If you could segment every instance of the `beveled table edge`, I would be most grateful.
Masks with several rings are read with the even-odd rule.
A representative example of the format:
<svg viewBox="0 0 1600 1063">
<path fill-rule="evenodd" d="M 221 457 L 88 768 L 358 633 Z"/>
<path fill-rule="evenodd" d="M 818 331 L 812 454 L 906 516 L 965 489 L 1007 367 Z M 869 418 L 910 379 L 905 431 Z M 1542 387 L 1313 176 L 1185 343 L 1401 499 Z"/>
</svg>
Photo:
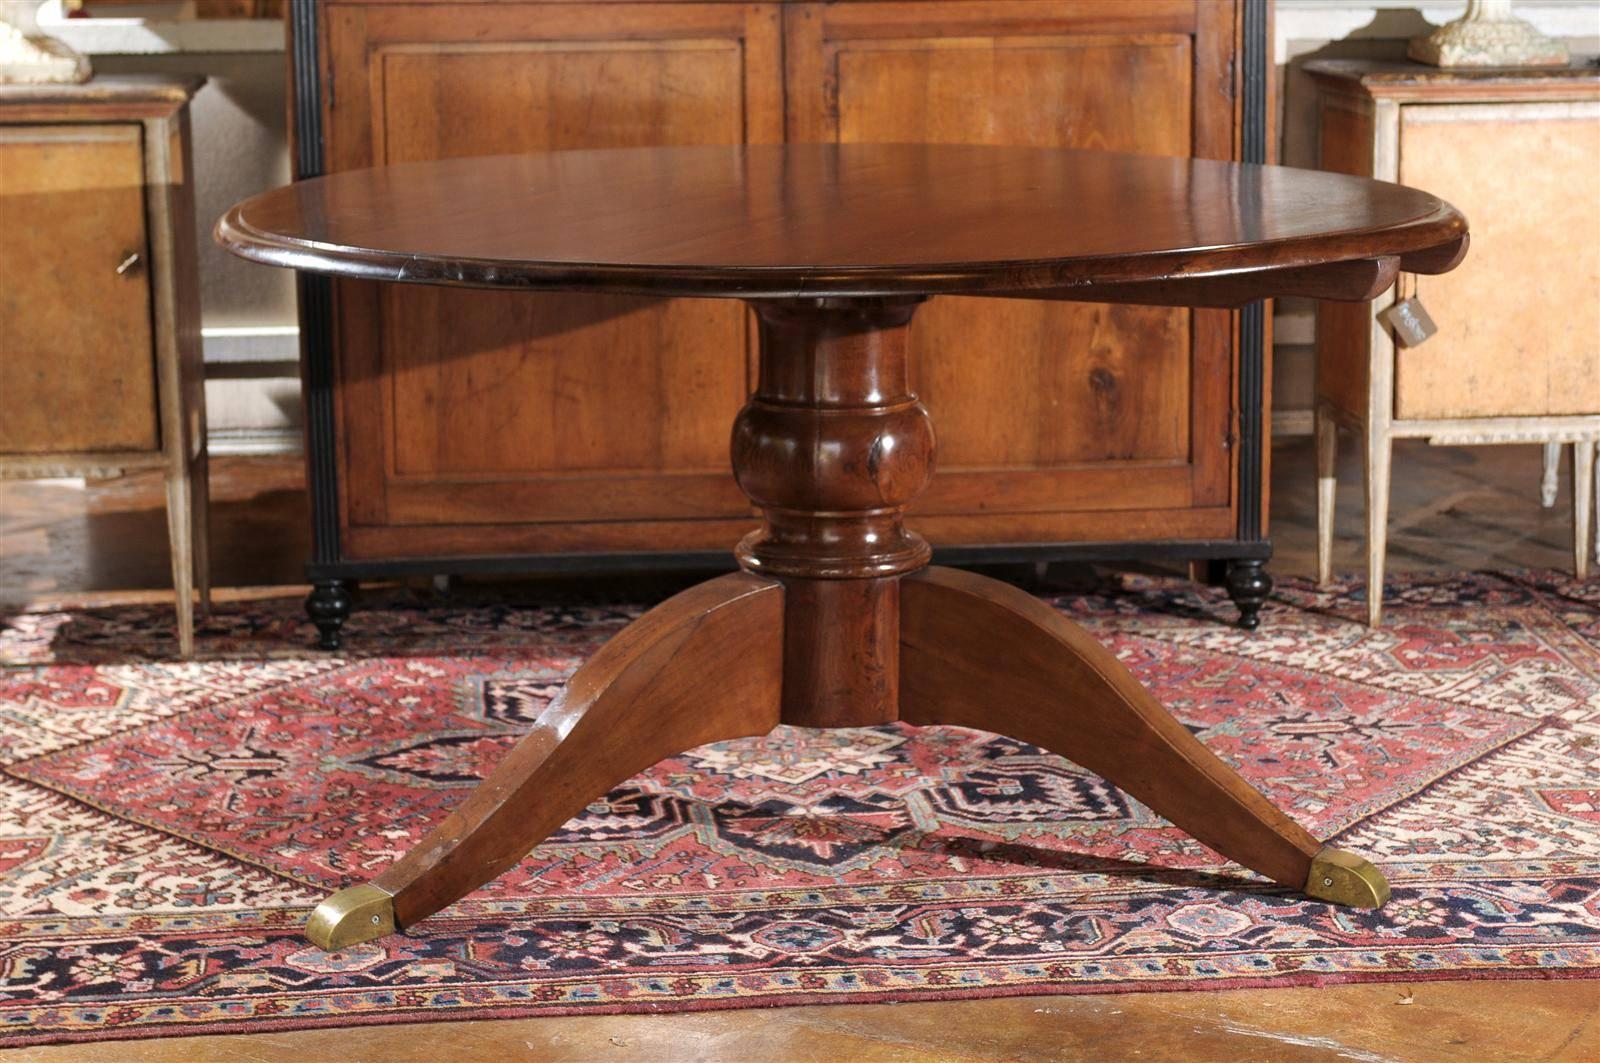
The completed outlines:
<svg viewBox="0 0 1600 1063">
<path fill-rule="evenodd" d="M 504 260 L 442 255 L 434 256 L 297 239 L 256 229 L 243 220 L 255 196 L 232 207 L 217 221 L 212 234 L 219 245 L 239 257 L 260 263 L 354 279 L 468 288 L 579 291 L 669 297 L 778 298 L 873 297 L 897 295 L 1067 293 L 1084 302 L 1092 290 L 1136 283 L 1196 281 L 1285 269 L 1306 268 L 1426 251 L 1454 243 L 1468 234 L 1467 219 L 1443 200 L 1432 210 L 1402 222 L 1264 241 L 1169 250 L 1080 257 L 906 265 L 810 266 L 702 265 Z"/>
</svg>

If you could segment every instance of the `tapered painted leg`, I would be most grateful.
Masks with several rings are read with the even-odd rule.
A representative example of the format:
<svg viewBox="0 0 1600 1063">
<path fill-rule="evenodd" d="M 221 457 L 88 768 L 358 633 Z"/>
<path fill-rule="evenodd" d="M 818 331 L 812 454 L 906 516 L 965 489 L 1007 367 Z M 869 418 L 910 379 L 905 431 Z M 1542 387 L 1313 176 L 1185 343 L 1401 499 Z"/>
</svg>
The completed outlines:
<svg viewBox="0 0 1600 1063">
<path fill-rule="evenodd" d="M 1545 508 L 1554 508 L 1558 495 L 1558 480 L 1561 444 L 1557 442 L 1547 442 L 1543 446 L 1541 485 L 1541 505 Z"/>
<path fill-rule="evenodd" d="M 1386 555 L 1386 543 L 1392 460 L 1392 440 L 1383 432 L 1369 425 L 1366 445 L 1365 466 L 1368 572 L 1368 625 L 1375 628 L 1381 625 Z"/>
<path fill-rule="evenodd" d="M 570 680 L 562 697 L 545 709 L 533 728 L 463 803 L 398 862 L 370 883 L 351 887 L 323 901 L 306 926 L 314 943 L 330 949 L 372 939 L 420 921 L 506 870 L 589 803 L 633 775 L 667 757 L 709 742 L 768 733 L 779 721 L 783 633 L 783 589 L 775 580 L 738 572 L 689 589 L 652 610 L 607 643 Z"/>
<path fill-rule="evenodd" d="M 1581 439 L 1573 444 L 1572 490 L 1574 515 L 1574 565 L 1576 579 L 1583 580 L 1588 578 L 1589 564 L 1589 536 L 1590 522 L 1594 514 L 1594 501 L 1593 496 L 1596 443 Z"/>
<path fill-rule="evenodd" d="M 1102 644 L 1053 609 L 1017 588 L 971 573 L 937 567 L 903 578 L 901 589 L 901 719 L 916 725 L 958 725 L 1004 734 L 1043 747 L 1096 772 L 1211 848 L 1275 881 L 1323 900 L 1368 906 L 1381 904 L 1389 893 L 1381 875 L 1366 861 L 1323 845 L 1253 788 L 1170 715 Z"/>
<path fill-rule="evenodd" d="M 183 658 L 193 657 L 194 649 L 194 618 L 193 585 L 194 568 L 191 507 L 192 503 L 191 482 L 180 467 L 167 469 L 166 478 L 167 513 L 179 651 Z"/>
<path fill-rule="evenodd" d="M 192 503 L 191 510 L 191 537 L 193 548 L 194 581 L 199 615 L 208 616 L 211 610 L 210 548 L 209 455 L 203 449 L 190 463 Z"/>
<path fill-rule="evenodd" d="M 1330 413 L 1319 405 L 1315 413 L 1316 459 L 1317 467 L 1317 576 L 1319 584 L 1325 585 L 1331 582 L 1337 482 L 1338 425 Z"/>
</svg>

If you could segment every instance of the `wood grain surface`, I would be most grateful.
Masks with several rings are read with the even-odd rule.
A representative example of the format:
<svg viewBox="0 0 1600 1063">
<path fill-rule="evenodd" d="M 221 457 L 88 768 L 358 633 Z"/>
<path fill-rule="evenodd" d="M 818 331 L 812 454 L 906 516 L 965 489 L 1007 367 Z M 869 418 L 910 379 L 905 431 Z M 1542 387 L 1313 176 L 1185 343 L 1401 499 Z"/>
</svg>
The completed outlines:
<svg viewBox="0 0 1600 1063">
<path fill-rule="evenodd" d="M 1435 342 L 1404 350 L 1395 360 L 1394 416 L 1398 419 L 1600 413 L 1600 136 L 1600 100 L 1488 104 L 1441 104 L 1402 107 L 1400 122 L 1400 180 L 1449 193 L 1475 220 L 1476 253 L 1451 275 L 1419 281 L 1415 289 L 1442 331 Z M 1493 176 L 1505 160 L 1527 161 L 1512 181 Z"/>
<path fill-rule="evenodd" d="M 402 927 L 414 924 L 504 871 L 594 799 L 660 759 L 708 742 L 766 734 L 778 722 L 781 664 L 783 592 L 778 582 L 737 572 L 690 588 L 652 609 L 605 644 L 572 676 L 561 696 L 544 709 L 525 736 L 465 801 L 374 883 L 393 896 L 396 921 Z"/>
<path fill-rule="evenodd" d="M 766 301 L 758 305 L 761 362 L 758 388 L 734 424 L 731 456 L 736 481 L 764 515 L 762 528 L 743 539 L 736 552 L 744 568 L 785 581 L 783 722 L 799 726 L 872 726 L 897 718 L 899 666 L 899 574 L 923 567 L 931 555 L 927 542 L 904 527 L 905 510 L 926 486 L 933 469 L 934 434 L 930 417 L 909 387 L 907 338 L 920 298 L 893 299 Z"/>
<path fill-rule="evenodd" d="M 323 173 L 438 158 L 537 151 L 735 143 L 971 143 L 1233 159 L 1244 119 L 1240 8 L 1234 0 L 853 0 L 849 3 L 413 3 L 315 4 L 321 71 L 320 88 L 303 82 L 323 120 Z M 450 562 L 442 557 L 721 548 L 753 523 L 726 469 L 726 426 L 755 382 L 754 330 L 733 300 L 654 299 L 620 294 L 446 289 L 347 281 L 337 284 L 326 351 L 335 372 L 336 438 L 312 443 L 331 458 L 341 558 Z M 943 297 L 919 311 L 910 338 L 913 387 L 940 425 L 941 470 L 913 508 L 920 528 L 947 543 L 1124 539 L 1136 525 L 1159 537 L 1233 538 L 1245 498 L 1236 499 L 1231 422 L 1237 357 L 1230 311 L 1034 300 Z"/>
<path fill-rule="evenodd" d="M 1447 204 L 1421 191 L 1341 175 L 1198 159 L 994 146 L 845 144 L 593 150 L 444 160 L 352 171 L 298 183 L 248 200 L 220 219 L 215 235 L 226 248 L 255 261 L 352 277 L 446 285 L 737 297 L 1080 291 L 1121 283 L 1162 281 L 1398 255 L 1436 248 L 1464 236 L 1466 220 Z"/>
<path fill-rule="evenodd" d="M 0 454 L 38 454 L 101 451 L 157 451 L 160 443 L 152 346 L 151 289 L 145 210 L 144 151 L 139 123 L 126 121 L 51 125 L 9 124 L 0 128 L 0 247 L 4 279 L 0 287 L 0 391 L 6 411 L 0 419 Z"/>
<path fill-rule="evenodd" d="M 1164 709 L 1115 656 L 1086 631 L 1028 592 L 978 574 L 935 566 L 902 580 L 900 719 L 916 725 L 956 725 L 1015 737 L 1067 758 L 1105 778 L 1211 848 L 1293 889 L 1302 887 L 1320 843 L 1265 798 Z"/>
</svg>

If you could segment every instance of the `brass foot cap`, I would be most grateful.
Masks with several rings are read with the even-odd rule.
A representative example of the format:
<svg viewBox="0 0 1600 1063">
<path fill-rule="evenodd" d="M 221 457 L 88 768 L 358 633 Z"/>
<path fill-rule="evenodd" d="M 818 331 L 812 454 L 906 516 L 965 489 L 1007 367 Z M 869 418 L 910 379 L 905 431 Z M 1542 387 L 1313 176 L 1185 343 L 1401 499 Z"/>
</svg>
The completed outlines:
<svg viewBox="0 0 1600 1063">
<path fill-rule="evenodd" d="M 1313 858 L 1304 893 L 1313 898 L 1336 904 L 1365 908 L 1380 908 L 1390 898 L 1390 888 L 1386 879 L 1371 863 L 1355 854 L 1325 846 Z"/>
<path fill-rule="evenodd" d="M 394 900 L 392 895 L 371 884 L 361 884 L 337 892 L 319 904 L 308 920 L 305 929 L 306 936 L 321 949 L 331 951 L 372 940 L 395 932 Z"/>
</svg>

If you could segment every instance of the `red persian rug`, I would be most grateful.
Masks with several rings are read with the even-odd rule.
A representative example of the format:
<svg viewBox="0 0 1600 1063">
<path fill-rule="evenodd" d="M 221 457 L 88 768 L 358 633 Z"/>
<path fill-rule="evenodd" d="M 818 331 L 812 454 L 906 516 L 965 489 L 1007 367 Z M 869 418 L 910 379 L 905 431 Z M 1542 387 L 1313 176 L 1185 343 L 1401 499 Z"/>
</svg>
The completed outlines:
<svg viewBox="0 0 1600 1063">
<path fill-rule="evenodd" d="M 0 1043 L 561 1013 L 659 1011 L 1023 994 L 1279 986 L 1390 979 L 1595 977 L 1600 974 L 1600 581 L 1580 585 L 1551 572 L 1395 580 L 1386 627 L 1366 629 L 1359 589 L 1282 586 L 1255 635 L 1225 625 L 1233 610 L 1216 592 L 1137 576 L 1053 603 L 1095 630 L 1210 746 L 1315 833 L 1371 857 L 1393 881 L 1393 900 L 1379 912 L 1346 910 L 1304 900 L 1216 857 L 1093 775 L 1016 741 L 958 729 L 793 730 L 689 751 L 618 787 L 502 879 L 403 935 L 325 955 L 299 936 L 308 908 L 326 892 L 381 870 L 453 806 L 591 651 L 644 608 L 640 603 L 593 605 L 432 604 L 402 597 L 364 604 L 349 626 L 350 655 L 312 653 L 296 601 L 229 606 L 203 626 L 200 662 L 172 663 L 168 608 L 116 608 L 10 616 L 0 641 L 0 881 Z"/>
</svg>

